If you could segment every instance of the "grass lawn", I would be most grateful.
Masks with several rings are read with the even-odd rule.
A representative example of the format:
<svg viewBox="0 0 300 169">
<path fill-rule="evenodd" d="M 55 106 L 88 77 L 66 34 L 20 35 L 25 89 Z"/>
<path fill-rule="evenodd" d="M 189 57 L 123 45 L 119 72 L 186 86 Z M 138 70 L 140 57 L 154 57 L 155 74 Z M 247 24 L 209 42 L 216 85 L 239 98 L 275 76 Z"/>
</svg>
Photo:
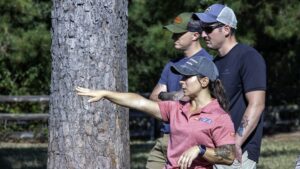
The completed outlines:
<svg viewBox="0 0 300 169">
<path fill-rule="evenodd" d="M 297 158 L 300 154 L 300 132 L 294 132 L 296 133 L 291 133 L 279 134 L 272 136 L 269 137 L 265 136 L 263 140 L 261 153 L 260 160 L 258 166 L 259 169 L 295 169 L 295 166 Z"/>
<path fill-rule="evenodd" d="M 259 169 L 294 169 L 295 167 L 297 157 L 300 155 L 300 132 L 295 132 L 291 133 L 278 134 L 270 136 L 264 136 L 261 149 L 261 154 L 259 163 L 257 167 Z M 147 153 L 152 149 L 153 142 L 144 143 L 140 142 L 131 142 L 131 169 L 143 169 L 146 162 L 147 157 Z"/>
<path fill-rule="evenodd" d="M 294 169 L 296 160 L 300 153 L 300 132 L 295 132 L 289 133 L 278 134 L 270 136 L 265 136 L 263 139 L 261 154 L 260 160 L 258 165 L 258 169 Z M 45 169 L 47 160 L 47 144 L 24 144 L 0 143 L 0 168 L 7 169 Z M 151 149 L 154 144 L 154 141 L 132 141 L 130 146 L 131 150 L 131 169 L 143 169 L 145 165 L 147 157 L 147 154 Z"/>
</svg>

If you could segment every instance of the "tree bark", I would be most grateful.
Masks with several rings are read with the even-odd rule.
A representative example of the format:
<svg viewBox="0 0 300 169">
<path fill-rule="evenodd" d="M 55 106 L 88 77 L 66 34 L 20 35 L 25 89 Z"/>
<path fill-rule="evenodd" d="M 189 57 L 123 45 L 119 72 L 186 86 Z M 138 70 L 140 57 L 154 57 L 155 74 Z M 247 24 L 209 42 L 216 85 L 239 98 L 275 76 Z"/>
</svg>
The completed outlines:
<svg viewBox="0 0 300 169">
<path fill-rule="evenodd" d="M 127 0 L 53 0 L 52 19 L 52 47 L 51 51 L 52 57 L 52 69 L 49 126 L 48 165 L 48 169 L 119 169 L 130 168 L 128 120 L 129 115 L 127 109 L 115 105 L 106 100 L 102 100 L 95 103 L 88 103 L 86 97 L 80 97 L 76 95 L 74 88 L 78 86 L 86 87 L 94 89 L 105 89 L 119 91 L 127 91 L 127 62 L 126 58 L 127 28 Z"/>
</svg>

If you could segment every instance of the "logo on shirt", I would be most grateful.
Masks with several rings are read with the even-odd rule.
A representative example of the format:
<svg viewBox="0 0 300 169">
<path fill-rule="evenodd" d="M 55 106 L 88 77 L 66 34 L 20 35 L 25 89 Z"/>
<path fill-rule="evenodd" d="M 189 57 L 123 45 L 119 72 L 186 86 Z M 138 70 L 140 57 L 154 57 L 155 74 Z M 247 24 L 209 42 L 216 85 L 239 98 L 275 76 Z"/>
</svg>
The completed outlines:
<svg viewBox="0 0 300 169">
<path fill-rule="evenodd" d="M 212 120 L 208 118 L 200 118 L 199 121 L 206 122 L 204 123 L 211 124 L 212 122 Z"/>
<path fill-rule="evenodd" d="M 227 68 L 226 69 L 225 68 L 221 74 L 228 75 L 226 74 L 230 74 L 230 70 Z"/>
</svg>

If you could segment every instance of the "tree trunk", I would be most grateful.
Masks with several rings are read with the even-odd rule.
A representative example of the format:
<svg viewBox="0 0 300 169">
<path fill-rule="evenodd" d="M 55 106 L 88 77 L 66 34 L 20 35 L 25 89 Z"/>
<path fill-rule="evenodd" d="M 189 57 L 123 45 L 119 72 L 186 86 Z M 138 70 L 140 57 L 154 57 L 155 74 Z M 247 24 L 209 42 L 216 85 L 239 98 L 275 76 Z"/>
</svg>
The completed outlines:
<svg viewBox="0 0 300 169">
<path fill-rule="evenodd" d="M 130 168 L 129 142 L 128 121 L 129 117 L 128 110 L 104 100 L 94 103 L 88 103 L 86 97 L 80 97 L 76 95 L 74 88 L 78 86 L 86 87 L 94 89 L 106 89 L 120 91 L 127 91 L 127 62 L 126 58 L 127 28 L 127 0 L 53 0 L 52 19 L 52 69 L 49 126 L 48 169 L 119 169 Z"/>
</svg>

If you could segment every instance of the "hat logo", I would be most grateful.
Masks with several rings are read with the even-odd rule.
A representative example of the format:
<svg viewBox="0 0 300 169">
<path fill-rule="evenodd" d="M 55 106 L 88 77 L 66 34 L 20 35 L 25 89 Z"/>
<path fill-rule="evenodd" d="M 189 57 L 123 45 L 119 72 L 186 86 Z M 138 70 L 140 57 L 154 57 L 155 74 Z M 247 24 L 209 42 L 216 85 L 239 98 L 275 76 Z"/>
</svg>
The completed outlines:
<svg viewBox="0 0 300 169">
<path fill-rule="evenodd" d="M 182 18 L 181 17 L 177 17 L 174 19 L 174 23 L 178 24 L 182 23 Z"/>
<path fill-rule="evenodd" d="M 211 7 L 208 7 L 205 11 L 205 12 L 209 12 L 211 9 Z"/>
</svg>

